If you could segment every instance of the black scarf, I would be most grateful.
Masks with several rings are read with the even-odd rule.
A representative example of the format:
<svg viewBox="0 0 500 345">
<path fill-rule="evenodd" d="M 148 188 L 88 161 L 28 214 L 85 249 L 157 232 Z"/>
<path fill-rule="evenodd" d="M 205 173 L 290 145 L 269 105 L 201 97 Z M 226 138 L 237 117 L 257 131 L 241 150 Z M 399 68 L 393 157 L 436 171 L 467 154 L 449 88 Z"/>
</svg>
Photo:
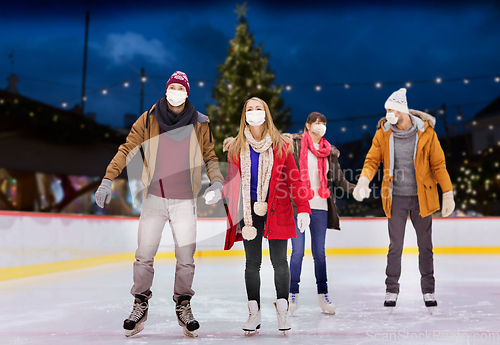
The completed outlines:
<svg viewBox="0 0 500 345">
<path fill-rule="evenodd" d="M 160 127 L 163 132 L 168 132 L 175 129 L 180 128 L 187 126 L 191 124 L 193 125 L 197 122 L 198 113 L 195 108 L 187 98 L 185 102 L 185 107 L 181 113 L 177 115 L 171 112 L 168 106 L 167 101 L 165 97 L 161 97 L 156 104 L 155 115 L 158 123 Z"/>
</svg>

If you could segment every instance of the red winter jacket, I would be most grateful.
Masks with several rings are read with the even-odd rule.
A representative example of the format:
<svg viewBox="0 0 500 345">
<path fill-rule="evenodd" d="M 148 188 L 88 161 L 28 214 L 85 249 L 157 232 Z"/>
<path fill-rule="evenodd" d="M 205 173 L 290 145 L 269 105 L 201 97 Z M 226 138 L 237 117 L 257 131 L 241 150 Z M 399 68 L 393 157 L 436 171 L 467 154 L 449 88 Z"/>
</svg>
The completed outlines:
<svg viewBox="0 0 500 345">
<path fill-rule="evenodd" d="M 281 160 L 277 155 L 277 149 L 274 150 L 274 163 L 269 187 L 268 208 L 264 237 L 268 239 L 287 239 L 296 237 L 296 226 L 293 213 L 292 198 L 298 209 L 298 213 L 306 213 L 311 214 L 309 203 L 304 193 L 298 193 L 302 187 L 302 183 L 299 170 L 296 165 L 294 158 L 291 152 L 287 150 L 289 145 L 285 143 Z M 242 205 L 243 201 L 240 194 L 241 188 L 241 178 L 240 163 L 239 159 L 228 162 L 228 172 L 224 186 L 224 196 L 228 198 L 227 213 L 227 228 L 224 249 L 229 250 L 233 246 L 234 242 L 242 240 L 240 226 L 240 222 L 243 218 L 243 214 Z"/>
</svg>

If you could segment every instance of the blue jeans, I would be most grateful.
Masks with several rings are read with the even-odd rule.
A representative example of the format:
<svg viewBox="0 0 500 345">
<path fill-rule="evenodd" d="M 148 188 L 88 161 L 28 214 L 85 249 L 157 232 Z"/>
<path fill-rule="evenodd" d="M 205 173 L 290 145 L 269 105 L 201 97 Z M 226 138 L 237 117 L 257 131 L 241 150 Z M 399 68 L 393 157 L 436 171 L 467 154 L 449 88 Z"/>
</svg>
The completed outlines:
<svg viewBox="0 0 500 345">
<path fill-rule="evenodd" d="M 312 253 L 314 261 L 317 290 L 318 294 L 324 293 L 328 293 L 326 263 L 325 248 L 325 244 L 328 216 L 328 212 L 324 210 L 311 209 L 312 213 L 310 217 L 311 245 Z M 305 232 L 302 234 L 297 227 L 297 238 L 292 238 L 292 253 L 290 263 L 290 272 L 291 276 L 290 291 L 292 293 L 298 293 L 303 257 L 304 257 L 305 241 Z"/>
</svg>

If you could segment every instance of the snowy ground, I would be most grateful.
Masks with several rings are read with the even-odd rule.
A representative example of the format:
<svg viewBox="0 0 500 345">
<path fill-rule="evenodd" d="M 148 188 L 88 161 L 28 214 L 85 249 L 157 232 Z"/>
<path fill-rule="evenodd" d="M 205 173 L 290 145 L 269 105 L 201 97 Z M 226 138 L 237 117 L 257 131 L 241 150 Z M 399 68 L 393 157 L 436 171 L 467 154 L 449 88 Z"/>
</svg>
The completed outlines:
<svg viewBox="0 0 500 345">
<path fill-rule="evenodd" d="M 322 315 L 317 303 L 312 258 L 305 257 L 298 310 L 292 320 L 292 329 L 285 338 L 277 329 L 277 321 L 273 305 L 274 295 L 273 273 L 268 257 L 264 257 L 262 272 L 262 329 L 258 335 L 244 337 L 241 327 L 247 317 L 246 296 L 243 277 L 244 258 L 198 258 L 194 286 L 196 294 L 192 301 L 193 312 L 201 325 L 198 339 L 185 338 L 176 320 L 172 298 L 174 264 L 173 260 L 158 260 L 149 315 L 144 332 L 126 339 L 121 325 L 130 312 L 133 300 L 129 293 L 132 282 L 132 263 L 122 263 L 0 283 L 0 345 L 21 344 L 111 344 L 141 345 L 146 344 L 222 344 L 233 342 L 248 344 L 398 344 L 500 344 L 500 277 L 498 268 L 499 256 L 451 255 L 435 255 L 436 296 L 440 305 L 431 316 L 424 307 L 419 287 L 419 275 L 416 255 L 404 255 L 398 306 L 391 316 L 383 306 L 385 257 L 380 255 L 366 256 L 328 256 L 329 283 L 331 298 L 338 307 L 336 315 Z"/>
</svg>

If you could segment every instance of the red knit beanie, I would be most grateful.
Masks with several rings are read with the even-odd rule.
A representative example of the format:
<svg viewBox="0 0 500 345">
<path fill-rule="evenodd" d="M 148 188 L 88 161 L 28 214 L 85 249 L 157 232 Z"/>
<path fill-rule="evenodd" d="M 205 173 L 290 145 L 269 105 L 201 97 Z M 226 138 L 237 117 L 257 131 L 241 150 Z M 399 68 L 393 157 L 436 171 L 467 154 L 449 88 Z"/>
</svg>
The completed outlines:
<svg viewBox="0 0 500 345">
<path fill-rule="evenodd" d="M 190 88 L 188 79 L 186 74 L 180 71 L 176 71 L 176 72 L 172 74 L 166 85 L 165 92 L 166 94 L 169 85 L 173 83 L 177 83 L 183 85 L 186 89 L 188 97 L 190 93 Z"/>
</svg>

